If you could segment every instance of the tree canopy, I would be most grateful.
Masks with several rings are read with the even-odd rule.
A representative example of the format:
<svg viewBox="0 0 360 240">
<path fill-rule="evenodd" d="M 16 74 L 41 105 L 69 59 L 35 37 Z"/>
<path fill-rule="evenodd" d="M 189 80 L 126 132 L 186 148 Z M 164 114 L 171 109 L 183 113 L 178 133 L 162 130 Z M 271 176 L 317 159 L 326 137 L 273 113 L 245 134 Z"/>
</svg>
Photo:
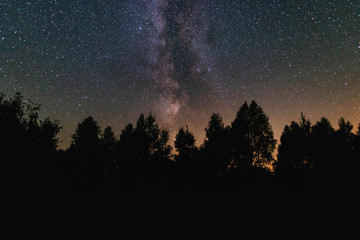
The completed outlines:
<svg viewBox="0 0 360 240">
<path fill-rule="evenodd" d="M 135 123 L 128 123 L 117 137 L 111 125 L 102 130 L 93 117 L 89 116 L 78 123 L 72 135 L 71 145 L 66 151 L 58 149 L 59 140 L 57 136 L 61 129 L 60 122 L 49 118 L 40 119 L 40 105 L 33 103 L 18 93 L 6 100 L 4 93 L 0 95 L 0 150 L 3 155 L 2 164 L 8 172 L 8 179 L 19 184 L 41 186 L 65 186 L 92 187 L 108 185 L 127 186 L 159 185 L 164 186 L 233 186 L 252 183 L 265 184 L 288 184 L 292 185 L 313 184 L 354 184 L 359 182 L 360 138 L 360 123 L 355 131 L 352 124 L 343 118 L 339 118 L 337 130 L 333 127 L 328 119 L 323 117 L 313 125 L 301 112 L 299 122 L 293 121 L 284 127 L 280 140 L 276 158 L 274 155 L 276 144 L 269 118 L 255 101 L 241 105 L 234 119 L 229 126 L 225 125 L 219 112 L 212 114 L 205 129 L 205 138 L 202 144 L 196 145 L 196 139 L 187 126 L 179 128 L 174 141 L 174 151 L 169 139 L 169 130 L 160 126 L 155 117 L 150 113 L 146 116 L 142 113 Z"/>
<path fill-rule="evenodd" d="M 35 104 L 29 100 L 24 100 L 24 98 L 20 93 L 16 93 L 13 98 L 5 99 L 5 94 L 0 94 L 0 151 L 2 155 L 2 164 L 6 164 L 3 168 L 9 176 L 10 182 L 14 182 L 20 185 L 25 185 L 46 184 L 43 178 L 50 178 L 47 173 L 54 170 L 56 164 L 52 160 L 53 155 L 57 150 L 59 139 L 56 137 L 62 128 L 58 120 L 53 121 L 48 117 L 43 120 L 39 120 L 40 105 Z"/>
<path fill-rule="evenodd" d="M 241 162 L 245 161 L 247 165 L 254 165 L 263 166 L 272 163 L 274 160 L 273 153 L 276 146 L 276 141 L 274 138 L 272 129 L 268 118 L 265 114 L 260 106 L 254 101 L 252 101 L 249 107 L 246 101 L 243 105 L 242 105 L 237 113 L 235 120 L 231 123 L 231 133 L 233 152 L 233 158 L 236 164 L 243 165 Z"/>
</svg>

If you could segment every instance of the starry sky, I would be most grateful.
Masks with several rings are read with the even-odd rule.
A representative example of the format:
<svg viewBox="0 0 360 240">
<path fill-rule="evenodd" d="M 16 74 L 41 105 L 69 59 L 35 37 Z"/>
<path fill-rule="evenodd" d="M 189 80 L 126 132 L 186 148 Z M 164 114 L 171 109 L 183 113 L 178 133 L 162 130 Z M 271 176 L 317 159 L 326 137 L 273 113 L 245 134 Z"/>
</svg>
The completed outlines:
<svg viewBox="0 0 360 240">
<path fill-rule="evenodd" d="M 314 123 L 323 116 L 327 117 L 335 128 L 341 116 L 358 126 L 360 119 L 360 0 L 136 0 L 66 0 L 30 1 L 0 0 L 0 92 L 4 92 L 9 97 L 19 91 L 28 99 L 41 104 L 41 116 L 60 120 L 64 130 L 58 135 L 62 141 L 60 148 L 67 148 L 70 144 L 72 134 L 78 122 L 91 114 L 103 129 L 110 124 L 117 136 L 128 122 L 135 123 L 140 114 L 152 112 L 160 124 L 170 130 L 172 141 L 179 126 L 187 125 L 197 139 L 197 145 L 201 144 L 205 135 L 204 128 L 213 112 L 221 113 L 225 124 L 231 124 L 239 108 L 246 101 L 255 100 L 269 117 L 276 137 L 278 140 L 284 126 L 294 120 L 299 120 L 301 111 Z"/>
</svg>

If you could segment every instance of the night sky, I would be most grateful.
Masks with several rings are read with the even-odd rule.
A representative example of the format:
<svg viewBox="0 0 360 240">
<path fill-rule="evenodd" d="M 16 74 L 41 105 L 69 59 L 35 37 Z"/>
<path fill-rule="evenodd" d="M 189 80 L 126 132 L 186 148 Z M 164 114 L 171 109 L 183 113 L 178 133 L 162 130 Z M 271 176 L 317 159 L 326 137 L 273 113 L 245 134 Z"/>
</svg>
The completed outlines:
<svg viewBox="0 0 360 240">
<path fill-rule="evenodd" d="M 69 146 L 72 134 L 78 122 L 91 114 L 103 129 L 110 124 L 118 136 L 127 123 L 135 123 L 140 114 L 152 112 L 160 124 L 170 129 L 172 141 L 179 126 L 187 125 L 197 139 L 197 145 L 202 143 L 205 133 L 204 129 L 213 111 L 221 114 L 225 124 L 231 124 L 239 108 L 246 101 L 255 100 L 269 117 L 277 140 L 285 125 L 294 120 L 299 120 L 301 111 L 314 123 L 325 115 L 337 129 L 337 121 L 341 116 L 358 126 L 360 119 L 360 0 L 235 0 L 200 0 L 196 1 L 172 0 L 124 0 L 30 1 L 0 0 L 0 92 L 4 92 L 9 97 L 19 91 L 28 99 L 41 104 L 41 116 L 60 120 L 63 130 L 59 135 L 62 149 Z"/>
</svg>

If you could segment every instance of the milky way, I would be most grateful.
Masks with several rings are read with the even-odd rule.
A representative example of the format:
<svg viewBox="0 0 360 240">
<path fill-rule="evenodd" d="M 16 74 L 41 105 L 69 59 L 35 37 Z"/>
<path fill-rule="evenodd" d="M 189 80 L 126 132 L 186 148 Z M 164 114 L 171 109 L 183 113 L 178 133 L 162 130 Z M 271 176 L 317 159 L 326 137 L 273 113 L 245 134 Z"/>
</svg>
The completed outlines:
<svg viewBox="0 0 360 240">
<path fill-rule="evenodd" d="M 187 125 L 197 138 L 197 144 L 201 144 L 204 136 L 204 129 L 212 112 L 219 112 L 223 117 L 225 124 L 230 124 L 240 106 L 246 101 L 256 100 L 269 117 L 276 137 L 279 138 L 284 126 L 293 120 L 299 120 L 301 110 L 313 123 L 323 116 L 328 117 L 334 127 L 341 116 L 357 125 L 360 121 L 360 7 L 359 0 L 343 0 L 325 1 L 315 0 L 291 1 L 273 0 L 259 1 L 237 0 L 200 0 L 188 1 L 144 0 L 100 1 L 78 0 L 68 1 L 51 0 L 47 1 L 0 1 L 0 90 L 9 97 L 19 90 L 27 98 L 41 104 L 42 117 L 48 116 L 61 122 L 63 129 L 60 135 L 62 149 L 70 145 L 70 137 L 78 122 L 91 114 L 103 129 L 110 124 L 118 135 L 128 122 L 135 123 L 140 113 L 154 113 L 161 126 L 169 128 L 172 138 L 179 126 Z"/>
<path fill-rule="evenodd" d="M 208 68 L 204 66 L 201 57 L 203 49 L 200 48 L 205 43 L 207 32 L 207 21 L 208 17 L 204 3 L 190 2 L 184 2 L 181 4 L 175 1 L 155 0 L 153 1 L 148 1 L 146 6 L 153 28 L 149 27 L 150 31 L 148 42 L 149 42 L 149 65 L 152 69 L 151 74 L 158 91 L 158 99 L 154 102 L 155 106 L 156 114 L 162 122 L 170 126 L 179 124 L 179 116 L 187 112 L 191 112 L 192 108 L 204 104 L 209 98 L 209 93 L 204 73 Z"/>
</svg>

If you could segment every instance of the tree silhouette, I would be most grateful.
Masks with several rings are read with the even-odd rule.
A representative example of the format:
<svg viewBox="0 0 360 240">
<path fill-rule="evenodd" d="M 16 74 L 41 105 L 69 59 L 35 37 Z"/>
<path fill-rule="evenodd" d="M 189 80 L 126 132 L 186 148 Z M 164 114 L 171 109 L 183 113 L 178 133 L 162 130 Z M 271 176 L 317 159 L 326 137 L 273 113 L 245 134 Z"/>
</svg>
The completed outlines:
<svg viewBox="0 0 360 240">
<path fill-rule="evenodd" d="M 272 129 L 270 124 L 269 119 L 265 114 L 260 106 L 258 106 L 256 102 L 252 101 L 249 108 L 249 119 L 251 120 L 248 127 L 249 130 L 248 135 L 252 152 L 253 162 L 255 165 L 262 166 L 269 164 L 274 160 L 273 155 L 274 150 L 276 146 L 276 141 L 274 138 Z"/>
<path fill-rule="evenodd" d="M 351 132 L 353 128 L 353 126 L 349 121 L 345 122 L 345 119 L 341 117 L 338 122 L 339 128 L 338 132 L 346 138 L 347 138 L 346 140 L 348 141 L 350 136 L 351 136 L 352 133 Z"/>
<path fill-rule="evenodd" d="M 150 138 L 148 135 L 148 133 L 145 119 L 144 114 L 141 114 L 138 119 L 134 131 L 134 143 L 137 149 L 136 150 L 136 160 L 138 164 L 142 166 L 148 163 L 148 162 L 150 158 Z"/>
<path fill-rule="evenodd" d="M 120 140 L 118 146 L 119 152 L 119 156 L 117 162 L 119 172 L 116 180 L 122 184 L 128 185 L 133 185 L 137 183 L 139 175 L 140 163 L 137 158 L 139 149 L 135 144 L 135 136 L 134 129 L 133 125 L 130 123 L 125 126 L 120 135 Z"/>
<path fill-rule="evenodd" d="M 90 116 L 86 118 L 83 121 L 78 124 L 74 134 L 72 135 L 72 139 L 71 148 L 75 148 L 79 151 L 86 153 L 87 152 L 97 151 L 99 147 L 100 141 L 99 134 L 100 136 L 100 128 L 95 120 Z"/>
<path fill-rule="evenodd" d="M 220 176 L 224 174 L 226 169 L 230 162 L 230 153 L 229 149 L 230 143 L 229 134 L 229 127 L 225 128 L 220 115 L 214 113 L 210 118 L 208 125 L 205 129 L 206 133 L 206 137 L 204 141 L 203 145 L 201 149 L 203 157 L 207 158 L 205 163 L 204 161 L 204 169 L 210 178 L 210 181 L 213 181 Z"/>
<path fill-rule="evenodd" d="M 40 119 L 40 130 L 39 139 L 41 151 L 44 152 L 52 153 L 56 151 L 58 146 L 59 140 L 60 139 L 56 138 L 57 135 L 60 131 L 62 127 L 61 128 L 60 123 L 58 120 L 52 121 L 48 118 L 46 118 L 46 119 L 42 121 Z"/>
<path fill-rule="evenodd" d="M 328 120 L 324 117 L 313 126 L 311 126 L 310 122 L 302 115 L 300 124 L 292 122 L 290 126 L 286 126 L 281 137 L 281 142 L 278 152 L 278 160 L 275 165 L 275 171 L 282 181 L 292 183 L 319 183 L 332 185 L 337 184 L 351 184 L 356 181 L 359 164 L 358 145 L 356 136 L 352 132 L 353 125 L 349 122 L 340 117 L 339 124 L 339 129 L 335 131 Z"/>
<path fill-rule="evenodd" d="M 104 172 L 106 177 L 108 177 L 113 173 L 114 173 L 115 169 L 117 166 L 116 161 L 118 157 L 118 142 L 112 129 L 110 126 L 109 126 L 104 129 L 103 135 L 102 133 L 101 137 L 100 142 L 102 150 L 102 155 L 104 163 Z"/>
<path fill-rule="evenodd" d="M 96 121 L 91 117 L 86 118 L 78 124 L 72 136 L 71 146 L 66 152 L 58 149 L 59 140 L 57 136 L 61 129 L 59 121 L 53 121 L 48 118 L 40 119 L 40 105 L 25 99 L 18 93 L 6 100 L 4 94 L 0 94 L 0 151 L 2 155 L 2 173 L 7 179 L 9 184 L 14 183 L 28 187 L 40 186 L 47 187 L 55 187 L 64 184 L 86 187 L 104 186 L 109 183 L 120 186 L 157 185 L 176 185 L 233 186 L 245 183 L 273 184 L 280 182 L 293 185 L 310 184 L 357 186 L 359 181 L 360 157 L 360 125 L 353 132 L 353 125 L 343 118 L 339 119 L 337 131 L 332 127 L 328 119 L 324 117 L 314 125 L 302 114 L 299 122 L 293 121 L 284 127 L 278 150 L 277 161 L 273 164 L 274 174 L 270 174 L 264 167 L 274 162 L 273 153 L 276 143 L 268 118 L 260 107 L 253 100 L 250 105 L 245 102 L 239 109 L 231 126 L 225 127 L 220 114 L 212 114 L 205 130 L 206 136 L 200 149 L 196 148 L 194 135 L 187 128 L 181 127 L 176 135 L 174 144 L 177 154 L 171 155 L 172 148 L 169 144 L 169 130 L 160 127 L 151 113 L 147 116 L 140 115 L 135 126 L 129 123 L 122 131 L 118 140 L 110 126 L 101 131 Z"/>
<path fill-rule="evenodd" d="M 167 176 L 165 176 L 170 163 L 170 158 L 172 147 L 168 144 L 169 138 L 169 131 L 166 129 L 160 129 L 156 121 L 155 117 L 150 113 L 145 120 L 146 147 L 147 146 L 146 152 L 149 157 L 149 164 L 145 164 L 150 167 L 148 178 L 156 183 L 160 183 L 164 181 Z"/>
<path fill-rule="evenodd" d="M 245 102 L 238 112 L 236 117 L 231 126 L 231 133 L 233 152 L 233 158 L 236 164 L 240 166 L 250 166 L 248 165 L 264 166 L 273 162 L 273 154 L 276 145 L 276 141 L 274 138 L 272 129 L 268 118 L 265 114 L 260 106 L 254 101 L 252 101 L 249 107 L 246 102 Z"/>
<path fill-rule="evenodd" d="M 353 146 L 354 151 L 353 160 L 354 164 L 353 169 L 353 175 L 356 176 L 357 176 L 354 180 L 355 183 L 357 183 L 360 181 L 358 172 L 360 168 L 360 122 L 359 124 L 357 134 L 355 137 L 354 144 L 354 148 Z"/>
<path fill-rule="evenodd" d="M 16 95 L 12 98 L 5 100 L 5 94 L 2 93 L 0 96 L 0 127 L 1 135 L 0 141 L 1 151 L 4 155 L 12 153 L 22 153 L 18 149 L 24 150 L 25 145 L 24 137 L 26 129 L 25 106 L 23 99 L 20 93 L 16 93 Z M 11 154 L 10 156 L 16 156 L 16 154 Z"/>
<path fill-rule="evenodd" d="M 344 118 L 340 118 L 339 122 L 339 128 L 334 134 L 334 155 L 332 156 L 334 163 L 334 167 L 331 171 L 333 180 L 331 181 L 339 183 L 344 183 L 348 185 L 353 183 L 358 175 L 354 169 L 358 169 L 359 163 L 358 152 L 360 147 L 357 143 L 357 136 L 352 132 L 353 126 L 349 121 L 345 122 Z"/>
<path fill-rule="evenodd" d="M 274 166 L 275 171 L 280 178 L 285 182 L 292 184 L 296 183 L 299 184 L 304 183 L 308 178 L 312 168 L 310 152 L 310 133 L 311 125 L 310 121 L 306 119 L 304 115 L 301 112 L 301 118 L 300 123 L 295 122 L 291 122 L 290 126 L 286 125 L 280 139 L 280 144 L 278 148 L 278 155 L 277 160 Z"/>
<path fill-rule="evenodd" d="M 141 114 L 137 121 L 135 129 L 132 131 L 132 125 L 128 125 L 126 129 L 122 133 L 120 140 L 120 144 L 121 148 L 127 145 L 132 152 L 127 151 L 126 154 L 121 154 L 127 158 L 120 161 L 126 161 L 125 165 L 128 167 L 132 165 L 136 168 L 136 182 L 143 182 L 148 181 L 158 183 L 165 177 L 165 171 L 169 168 L 171 151 L 172 149 L 168 142 L 169 140 L 169 134 L 168 130 L 159 127 L 154 116 L 150 113 L 145 119 L 144 114 Z M 136 162 L 134 163 L 129 163 L 129 160 Z"/>
<path fill-rule="evenodd" d="M 184 127 L 181 127 L 176 135 L 174 145 L 175 143 L 176 152 L 177 150 L 178 154 L 176 157 L 176 160 L 178 163 L 183 162 L 187 162 L 191 161 L 192 158 L 196 149 L 197 149 L 195 145 L 195 140 L 194 135 L 190 132 L 189 131 L 187 126 L 185 130 Z"/>
<path fill-rule="evenodd" d="M 353 126 L 349 121 L 345 122 L 344 118 L 340 118 L 338 123 L 339 127 L 339 129 L 334 133 L 336 149 L 335 149 L 337 153 L 338 157 L 342 157 L 346 159 L 350 159 L 352 154 L 352 147 L 354 139 L 354 135 L 352 132 Z"/>
<path fill-rule="evenodd" d="M 251 144 L 249 138 L 248 129 L 250 120 L 249 111 L 249 107 L 246 101 L 240 108 L 237 114 L 235 120 L 231 124 L 231 129 L 230 133 L 231 137 L 232 157 L 233 161 L 232 162 L 233 167 L 239 168 L 242 170 L 246 171 L 250 168 L 253 163 L 252 153 L 251 148 Z"/>
<path fill-rule="evenodd" d="M 182 179 L 183 181 L 187 181 L 187 183 L 197 181 L 196 176 L 200 171 L 200 164 L 198 152 L 198 148 L 194 145 L 196 141 L 194 135 L 187 128 L 181 127 L 176 135 L 174 144 L 178 154 L 175 156 L 176 166 L 178 177 L 182 176 L 182 177 L 187 179 Z"/>
<path fill-rule="evenodd" d="M 3 162 L 7 167 L 2 168 L 8 172 L 3 175 L 10 174 L 9 178 L 14 182 L 21 184 L 27 184 L 33 187 L 54 183 L 47 177 L 55 175 L 54 171 L 56 163 L 53 160 L 58 144 L 57 134 L 62 129 L 58 121 L 51 121 L 48 117 L 44 120 L 39 120 L 40 105 L 35 104 L 28 100 L 24 100 L 20 93 L 16 93 L 14 97 L 9 99 L 5 99 L 5 94 L 0 94 L 0 152 L 8 159 Z"/>
<path fill-rule="evenodd" d="M 80 185 L 92 187 L 98 185 L 101 181 L 104 175 L 104 167 L 103 160 L 100 155 L 101 154 L 100 135 L 100 128 L 95 120 L 91 116 L 86 118 L 81 122 L 77 126 L 76 130 L 72 136 L 72 141 L 71 145 L 70 150 L 74 157 L 75 171 L 76 182 Z"/>
<path fill-rule="evenodd" d="M 139 155 L 140 161 L 145 161 L 157 159 L 161 156 L 162 157 L 168 158 L 171 152 L 171 148 L 168 144 L 168 131 L 165 129 L 160 129 L 156 120 L 154 116 L 150 113 L 146 118 L 141 114 L 137 122 L 136 127 L 134 131 L 135 137 L 136 146 L 140 147 Z"/>
<path fill-rule="evenodd" d="M 331 125 L 328 119 L 322 116 L 321 120 L 316 123 L 311 129 L 311 136 L 310 134 L 311 142 L 311 160 L 314 170 L 314 172 L 319 181 L 325 181 L 329 179 L 332 175 L 331 170 L 335 169 L 334 152 L 334 142 L 333 138 L 335 130 Z"/>
</svg>

